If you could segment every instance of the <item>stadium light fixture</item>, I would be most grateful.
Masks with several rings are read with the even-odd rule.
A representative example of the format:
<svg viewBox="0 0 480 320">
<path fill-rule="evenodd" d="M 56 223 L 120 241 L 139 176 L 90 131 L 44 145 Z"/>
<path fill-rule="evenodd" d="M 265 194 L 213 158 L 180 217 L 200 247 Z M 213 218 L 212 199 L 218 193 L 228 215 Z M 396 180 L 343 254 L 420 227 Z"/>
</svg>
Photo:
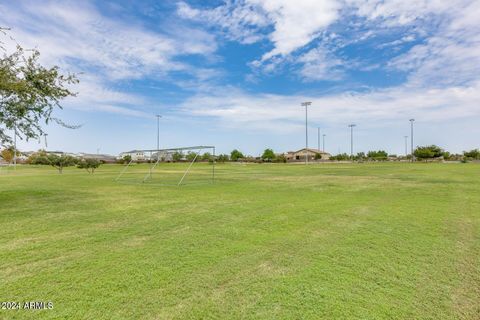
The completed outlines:
<svg viewBox="0 0 480 320">
<path fill-rule="evenodd" d="M 308 101 L 306 102 L 302 102 L 301 105 L 305 107 L 305 144 L 306 142 L 305 149 L 305 164 L 308 164 L 308 106 L 309 106 L 313 103 Z"/>
</svg>

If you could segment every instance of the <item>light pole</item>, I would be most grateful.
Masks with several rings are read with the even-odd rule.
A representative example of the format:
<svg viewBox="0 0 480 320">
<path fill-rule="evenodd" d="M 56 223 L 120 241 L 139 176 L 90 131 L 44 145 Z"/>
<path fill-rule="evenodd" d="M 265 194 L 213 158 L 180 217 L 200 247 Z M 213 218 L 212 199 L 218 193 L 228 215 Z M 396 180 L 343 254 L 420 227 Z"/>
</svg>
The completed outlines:
<svg viewBox="0 0 480 320">
<path fill-rule="evenodd" d="M 404 136 L 405 142 L 405 155 L 407 158 L 408 152 L 408 136 Z"/>
<path fill-rule="evenodd" d="M 348 127 L 350 127 L 351 133 L 351 157 L 353 161 L 353 128 L 357 125 L 355 124 L 349 124 Z"/>
<path fill-rule="evenodd" d="M 157 149 L 156 147 L 157 151 L 157 162 L 159 158 L 159 120 L 162 116 L 157 114 L 156 116 L 157 118 Z"/>
<path fill-rule="evenodd" d="M 308 106 L 312 104 L 311 102 L 303 102 L 302 101 L 301 106 L 305 106 L 305 141 L 306 145 L 305 150 L 305 164 L 308 164 Z"/>
<path fill-rule="evenodd" d="M 157 152 L 158 154 L 159 146 L 159 120 L 162 116 L 157 114 L 156 116 L 157 118 Z"/>
<path fill-rule="evenodd" d="M 411 152 L 412 162 L 414 162 L 414 130 L 414 124 L 415 118 L 414 120 L 413 118 L 409 120 L 411 124 Z"/>
<path fill-rule="evenodd" d="M 317 136 L 318 140 L 318 144 L 317 148 L 320 152 L 321 148 L 320 150 L 320 127 L 317 127 L 318 133 L 317 131 L 318 138 Z"/>
<path fill-rule="evenodd" d="M 323 146 L 322 151 L 325 152 L 325 140 L 326 134 L 323 134 L 322 139 L 323 137 Z"/>
</svg>

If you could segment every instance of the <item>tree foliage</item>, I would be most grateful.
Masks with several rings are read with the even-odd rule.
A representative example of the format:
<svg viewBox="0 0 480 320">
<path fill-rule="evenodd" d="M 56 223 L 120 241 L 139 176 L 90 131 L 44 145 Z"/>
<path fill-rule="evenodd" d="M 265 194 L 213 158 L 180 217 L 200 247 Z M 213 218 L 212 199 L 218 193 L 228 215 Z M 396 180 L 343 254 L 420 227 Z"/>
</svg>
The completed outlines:
<svg viewBox="0 0 480 320">
<path fill-rule="evenodd" d="M 4 149 L 0 151 L 0 157 L 4 159 L 6 162 L 11 163 L 13 160 L 15 155 L 15 151 L 14 147 L 7 147 L 9 148 L 4 148 Z M 17 157 L 19 154 L 18 149 L 17 151 Z"/>
<path fill-rule="evenodd" d="M 122 158 L 122 162 L 125 164 L 127 164 L 131 162 L 132 160 L 132 159 L 131 155 L 126 155 Z"/>
<path fill-rule="evenodd" d="M 44 150 L 40 150 L 32 154 L 28 157 L 27 162 L 28 164 L 37 165 L 48 165 L 50 164 L 46 153 Z"/>
<path fill-rule="evenodd" d="M 287 161 L 287 159 L 285 155 L 284 154 L 280 154 L 276 156 L 275 161 L 279 163 L 286 163 Z"/>
<path fill-rule="evenodd" d="M 217 161 L 223 163 L 227 161 L 229 161 L 229 156 L 226 154 L 221 154 L 217 156 Z"/>
<path fill-rule="evenodd" d="M 388 154 L 386 151 L 382 150 L 377 150 L 379 151 L 370 151 L 367 153 L 367 157 L 372 160 L 381 161 L 387 160 L 388 158 Z"/>
<path fill-rule="evenodd" d="M 46 156 L 50 165 L 56 168 L 60 174 L 63 172 L 63 168 L 75 165 L 77 163 L 77 159 L 71 156 L 62 154 L 64 155 L 59 156 L 55 154 L 50 154 Z"/>
<path fill-rule="evenodd" d="M 96 169 L 101 165 L 101 161 L 100 161 L 97 159 L 92 158 L 88 158 L 86 159 L 82 159 L 79 163 L 78 161 L 77 167 L 81 169 L 86 169 L 89 173 L 93 174 Z"/>
<path fill-rule="evenodd" d="M 444 153 L 443 149 L 435 145 L 431 145 L 429 146 L 425 146 L 417 147 L 414 151 L 414 155 L 416 158 L 425 160 L 430 159 L 442 157 Z"/>
<path fill-rule="evenodd" d="M 207 152 L 206 152 L 201 156 L 201 160 L 204 161 L 209 161 L 209 162 L 213 161 L 213 157 L 211 153 Z"/>
<path fill-rule="evenodd" d="M 355 155 L 355 160 L 362 161 L 367 157 L 364 152 L 358 152 L 356 156 Z"/>
<path fill-rule="evenodd" d="M 198 159 L 198 156 L 196 152 L 189 151 L 186 156 L 186 160 L 190 162 L 192 162 L 194 159 Z"/>
<path fill-rule="evenodd" d="M 238 161 L 240 159 L 245 158 L 245 155 L 244 157 L 243 153 L 236 149 L 235 149 L 231 151 L 230 157 L 231 161 Z"/>
<path fill-rule="evenodd" d="M 20 139 L 26 139 L 37 138 L 45 133 L 41 126 L 42 121 L 47 124 L 52 120 L 61 125 L 72 128 L 78 128 L 78 126 L 69 126 L 51 115 L 55 108 L 61 108 L 60 101 L 67 97 L 76 95 L 68 87 L 68 85 L 78 83 L 76 76 L 71 74 L 67 75 L 60 74 L 58 67 L 47 68 L 39 64 L 40 53 L 36 50 L 28 50 L 28 52 L 18 45 L 14 53 L 8 54 L 4 49 L 0 48 L 3 53 L 0 59 L 0 143 L 12 143 L 11 131 L 15 131 Z"/>
<path fill-rule="evenodd" d="M 480 150 L 478 149 L 474 149 L 469 151 L 464 151 L 464 157 L 471 159 L 473 159 L 480 160 Z"/>
<path fill-rule="evenodd" d="M 265 149 L 261 157 L 263 161 L 271 162 L 275 160 L 276 156 L 273 150 L 269 148 L 268 148 L 266 149 Z"/>
<path fill-rule="evenodd" d="M 330 157 L 330 160 L 343 161 L 350 160 L 350 156 L 349 155 L 345 153 L 340 153 L 342 154 L 338 154 L 334 156 Z"/>
<path fill-rule="evenodd" d="M 177 162 L 182 160 L 184 157 L 183 153 L 178 151 L 177 150 L 174 154 L 173 152 L 172 158 L 173 162 Z"/>
</svg>

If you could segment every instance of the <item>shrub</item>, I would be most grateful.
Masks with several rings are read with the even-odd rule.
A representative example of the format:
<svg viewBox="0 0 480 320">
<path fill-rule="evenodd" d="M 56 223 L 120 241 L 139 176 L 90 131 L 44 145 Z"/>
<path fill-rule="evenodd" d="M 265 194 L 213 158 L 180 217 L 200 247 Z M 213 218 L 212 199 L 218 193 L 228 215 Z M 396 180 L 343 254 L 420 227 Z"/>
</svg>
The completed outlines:
<svg viewBox="0 0 480 320">
<path fill-rule="evenodd" d="M 85 169 L 91 174 L 93 174 L 95 170 L 96 169 L 101 165 L 101 161 L 100 161 L 96 159 L 88 158 L 90 159 L 84 159 L 80 161 L 77 165 L 77 167 L 81 169 Z"/>
<path fill-rule="evenodd" d="M 379 151 L 370 151 L 367 153 L 367 157 L 372 160 L 379 161 L 384 161 L 388 159 L 388 154 L 386 151 L 382 150 L 377 150 Z"/>
<path fill-rule="evenodd" d="M 50 165 L 47 154 L 46 153 L 44 150 L 39 150 L 39 151 L 32 154 L 28 157 L 27 162 L 28 164 L 37 165 Z"/>
<path fill-rule="evenodd" d="M 350 156 L 348 154 L 344 153 L 340 154 L 338 154 L 329 158 L 332 160 L 341 161 L 349 160 L 350 158 Z"/>
</svg>

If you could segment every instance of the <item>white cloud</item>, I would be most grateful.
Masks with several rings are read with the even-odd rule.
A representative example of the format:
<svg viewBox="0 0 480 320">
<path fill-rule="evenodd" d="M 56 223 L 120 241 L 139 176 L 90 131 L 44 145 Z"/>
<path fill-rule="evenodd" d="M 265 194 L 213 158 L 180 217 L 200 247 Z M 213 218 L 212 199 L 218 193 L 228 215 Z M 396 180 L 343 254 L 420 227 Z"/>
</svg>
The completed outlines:
<svg viewBox="0 0 480 320">
<path fill-rule="evenodd" d="M 62 103 L 66 108 L 92 112 L 103 112 L 121 115 L 139 117 L 151 117 L 151 115 L 139 109 L 138 106 L 149 105 L 146 100 L 136 95 L 126 93 L 112 88 L 105 83 L 101 78 L 87 74 L 81 74 L 79 83 L 72 87 L 73 91 L 77 92 L 77 96 L 68 98 Z"/>
<path fill-rule="evenodd" d="M 306 45 L 318 36 L 320 32 L 326 28 L 338 18 L 338 11 L 341 7 L 339 3 L 333 0 L 305 0 L 301 1 L 281 0 L 247 0 L 236 2 L 228 2 L 213 9 L 195 9 L 183 2 L 178 5 L 178 14 L 182 17 L 190 19 L 207 21 L 211 24 L 220 26 L 224 30 L 228 31 L 227 38 L 239 41 L 243 43 L 252 43 L 265 38 L 264 33 L 267 26 L 273 26 L 273 31 L 268 34 L 268 38 L 272 43 L 274 48 L 262 56 L 258 63 L 262 63 L 278 56 L 285 56 Z"/>
<path fill-rule="evenodd" d="M 325 48 L 319 47 L 311 50 L 299 57 L 297 61 L 303 64 L 303 65 L 300 71 L 301 76 L 308 81 L 313 80 L 323 80 L 334 81 L 339 80 L 343 77 L 343 73 L 340 68 L 345 63 L 340 59 L 335 57 L 329 52 Z"/>
<path fill-rule="evenodd" d="M 467 60 L 479 58 L 478 49 L 479 25 L 476 18 L 480 15 L 479 2 L 471 0 L 393 0 L 389 1 L 377 0 L 366 1 L 362 0 L 302 0 L 298 1 L 282 0 L 245 0 L 233 2 L 229 1 L 213 9 L 195 9 L 184 3 L 179 4 L 178 13 L 183 17 L 208 22 L 212 25 L 219 25 L 228 38 L 242 43 L 258 41 L 268 38 L 272 47 L 250 64 L 267 72 L 273 72 L 286 63 L 302 65 L 299 72 L 307 80 L 322 79 L 333 76 L 325 71 L 335 69 L 341 59 L 335 56 L 339 44 L 343 47 L 375 36 L 377 31 L 395 38 L 377 45 L 376 49 L 384 49 L 388 47 L 400 52 L 400 46 L 413 41 L 424 41 L 409 52 L 391 62 L 390 66 L 408 72 L 415 72 L 410 77 L 411 81 L 421 77 L 430 82 L 428 74 L 438 74 L 439 68 L 456 74 L 458 78 L 471 78 L 478 70 L 469 70 Z M 343 39 L 329 28 L 336 24 L 363 30 L 357 38 Z M 317 50 L 321 50 L 322 54 L 316 53 L 317 60 L 304 58 L 313 55 L 312 50 L 306 54 L 301 50 L 311 45 L 313 40 L 320 40 Z M 348 63 L 344 66 L 366 70 L 366 68 L 356 63 Z M 357 19 L 353 26 L 346 23 L 352 19 Z M 446 78 L 443 72 L 438 78 Z M 419 69 L 420 63 L 425 67 Z M 447 83 L 460 83 L 456 81 Z"/>
<path fill-rule="evenodd" d="M 221 91 L 230 92 L 219 96 L 196 96 L 185 102 L 182 107 L 185 113 L 200 116 L 214 117 L 223 126 L 233 127 L 246 132 L 253 130 L 296 131 L 304 122 L 302 109 L 300 107 L 300 101 L 313 101 L 312 105 L 309 110 L 309 117 L 312 123 L 319 122 L 333 126 L 343 125 L 353 121 L 365 124 L 383 121 L 399 121 L 414 117 L 435 123 L 457 119 L 463 119 L 480 116 L 480 110 L 477 105 L 480 98 L 480 81 L 468 87 L 459 87 L 455 86 L 439 89 L 413 89 L 407 86 L 361 93 L 348 93 L 325 96 L 321 97 L 297 95 L 290 96 L 276 95 L 253 95 L 229 88 Z"/>
<path fill-rule="evenodd" d="M 285 56 L 306 45 L 319 35 L 319 33 L 335 21 L 338 17 L 338 11 L 341 7 L 338 2 L 331 0 L 306 0 L 302 1 L 280 0 L 250 0 L 248 1 L 262 7 L 267 13 L 267 15 L 274 25 L 274 30 L 269 37 L 275 48 L 264 54 L 261 59 L 263 61 L 267 60 L 277 55 Z"/>
<path fill-rule="evenodd" d="M 161 33 L 148 30 L 134 21 L 121 21 L 104 16 L 90 2 L 20 1 L 13 5 L 0 4 L 0 26 L 7 26 L 11 28 L 9 34 L 25 48 L 37 48 L 41 53 L 41 62 L 46 65 L 59 65 L 63 72 L 78 72 L 81 82 L 71 89 L 79 93 L 77 97 L 65 101 L 64 105 L 68 108 L 97 111 L 141 117 L 146 116 L 143 111 L 138 110 L 138 105 L 149 105 L 147 101 L 134 94 L 127 94 L 113 88 L 117 81 L 146 78 L 153 79 L 169 79 L 169 75 L 174 72 L 187 74 L 192 87 L 194 82 L 206 83 L 212 77 L 216 77 L 219 73 L 212 69 L 196 67 L 181 61 L 181 57 L 188 55 L 196 55 L 208 58 L 216 51 L 216 43 L 214 37 L 203 31 L 178 25 L 167 33 Z M 14 50 L 15 41 L 7 41 L 6 46 L 9 51 Z"/>
<path fill-rule="evenodd" d="M 424 87 L 458 85 L 462 85 L 478 81 L 480 72 L 480 25 L 475 17 L 480 16 L 480 2 L 476 1 L 454 7 L 454 13 L 440 26 L 438 31 L 423 43 L 415 46 L 406 53 L 391 61 L 390 66 L 410 73 L 409 82 L 410 86 Z"/>
<path fill-rule="evenodd" d="M 243 2 L 236 3 L 228 2 L 224 5 L 215 8 L 210 10 L 202 10 L 193 8 L 184 2 L 179 2 L 177 6 L 177 14 L 181 17 L 202 22 L 206 22 L 213 26 L 219 26 L 222 30 L 224 36 L 229 39 L 237 41 L 244 44 L 249 44 L 254 43 L 264 38 L 264 35 L 260 32 L 263 28 L 268 26 L 269 22 L 264 12 L 262 12 L 258 6 L 253 6 L 247 3 Z"/>
<path fill-rule="evenodd" d="M 148 75 L 167 73 L 173 71 L 188 71 L 191 67 L 174 59 L 180 55 L 210 55 L 216 50 L 216 43 L 207 33 L 197 30 L 176 30 L 180 33 L 173 36 L 152 32 L 132 22 L 113 20 L 102 15 L 88 2 L 39 2 L 31 1 L 18 3 L 15 8 L 7 6 L 0 7 L 0 23 L 12 28 L 11 34 L 23 45 L 27 47 L 37 47 L 42 53 L 42 59 L 52 64 L 62 63 L 74 67 L 79 66 L 93 68 L 102 72 L 111 79 L 119 79 L 138 78 Z"/>
</svg>

